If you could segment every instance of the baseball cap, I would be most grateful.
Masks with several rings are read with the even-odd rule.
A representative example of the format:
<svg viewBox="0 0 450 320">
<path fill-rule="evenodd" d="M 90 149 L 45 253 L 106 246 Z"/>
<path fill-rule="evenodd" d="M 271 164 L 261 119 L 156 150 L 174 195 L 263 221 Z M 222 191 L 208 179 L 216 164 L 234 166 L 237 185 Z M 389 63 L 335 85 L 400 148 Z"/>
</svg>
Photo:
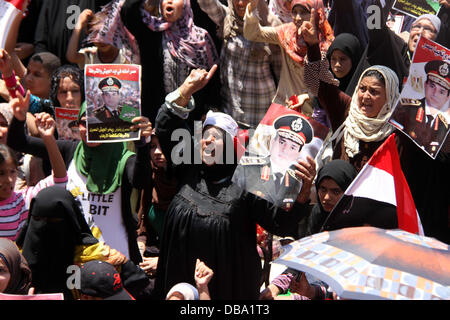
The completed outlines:
<svg viewBox="0 0 450 320">
<path fill-rule="evenodd" d="M 103 298 L 105 300 L 135 300 L 126 290 L 123 286 L 120 275 L 113 265 L 107 262 L 97 260 L 93 260 L 82 265 L 80 269 L 81 279 L 81 287 L 80 289 L 81 293 L 86 295 Z"/>
</svg>

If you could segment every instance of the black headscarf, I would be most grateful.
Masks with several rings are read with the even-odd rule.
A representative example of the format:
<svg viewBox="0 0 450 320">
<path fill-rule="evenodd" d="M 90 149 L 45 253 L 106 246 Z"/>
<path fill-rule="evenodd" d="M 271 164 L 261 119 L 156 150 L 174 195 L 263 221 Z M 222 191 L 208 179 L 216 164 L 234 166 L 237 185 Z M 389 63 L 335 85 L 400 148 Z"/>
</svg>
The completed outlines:
<svg viewBox="0 0 450 320">
<path fill-rule="evenodd" d="M 366 46 L 362 45 L 363 51 L 362 56 L 350 82 L 347 87 L 345 93 L 352 96 L 358 84 L 360 77 L 367 68 L 376 65 L 380 65 L 388 67 L 395 72 L 399 80 L 399 91 L 401 91 L 403 83 L 403 79 L 408 76 L 410 63 L 408 55 L 408 46 L 404 40 L 387 27 L 386 22 L 394 0 L 387 0 L 386 6 L 382 7 L 379 0 L 370 0 L 372 3 L 380 8 L 381 16 L 381 28 L 368 29 L 369 40 Z M 363 25 L 367 30 L 367 24 Z"/>
<path fill-rule="evenodd" d="M 356 36 L 359 40 L 363 48 L 366 46 L 369 40 L 368 31 L 366 26 L 367 16 L 367 8 L 372 4 L 372 0 L 335 0 L 337 1 L 332 1 L 331 8 L 328 18 L 328 20 L 332 27 L 335 35 L 336 36 L 342 33 L 350 33 Z"/>
<path fill-rule="evenodd" d="M 84 218 L 79 204 L 70 192 L 58 186 L 53 186 L 41 190 L 36 197 L 32 199 L 27 223 L 17 240 L 23 249 L 23 254 L 28 262 L 33 275 L 32 285 L 38 293 L 52 293 L 61 292 L 65 294 L 65 298 L 71 298 L 72 296 L 66 284 L 67 278 L 67 267 L 74 264 L 75 246 L 80 245 L 96 244 L 98 240 L 93 236 Z"/>
<path fill-rule="evenodd" d="M 333 51 L 337 49 L 341 51 L 351 59 L 352 65 L 351 69 L 347 75 L 342 78 L 337 79 L 340 81 L 339 88 L 341 91 L 345 91 L 353 75 L 360 60 L 362 53 L 360 42 L 357 37 L 352 34 L 348 33 L 340 33 L 335 39 L 330 46 L 327 52 L 327 58 L 331 65 L 331 56 Z"/>
<path fill-rule="evenodd" d="M 345 191 L 357 175 L 357 170 L 348 161 L 337 159 L 331 161 L 323 166 L 318 172 L 315 184 L 317 192 L 319 187 L 324 178 L 331 178 L 340 187 L 342 191 Z M 323 209 L 321 202 L 317 193 L 317 199 L 318 203 L 314 206 L 308 219 L 306 232 L 305 236 L 319 232 L 329 213 Z"/>
</svg>

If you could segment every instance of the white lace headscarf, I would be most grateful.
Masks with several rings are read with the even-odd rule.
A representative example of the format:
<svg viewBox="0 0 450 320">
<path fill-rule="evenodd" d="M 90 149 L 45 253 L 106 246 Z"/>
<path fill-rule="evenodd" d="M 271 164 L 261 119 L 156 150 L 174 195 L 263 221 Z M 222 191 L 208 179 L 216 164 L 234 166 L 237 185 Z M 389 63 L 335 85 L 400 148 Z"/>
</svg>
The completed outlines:
<svg viewBox="0 0 450 320">
<path fill-rule="evenodd" d="M 389 68 L 384 66 L 377 65 L 367 68 L 360 78 L 357 86 L 353 94 L 349 114 L 344 123 L 344 144 L 346 153 L 349 157 L 353 157 L 359 153 L 359 140 L 367 142 L 378 141 L 382 140 L 391 134 L 394 128 L 388 121 L 392 113 L 399 96 L 399 84 L 397 75 Z M 376 117 L 372 118 L 366 117 L 360 110 L 358 106 L 358 89 L 361 81 L 369 70 L 375 70 L 382 74 L 385 80 L 386 98 L 386 102 Z"/>
</svg>

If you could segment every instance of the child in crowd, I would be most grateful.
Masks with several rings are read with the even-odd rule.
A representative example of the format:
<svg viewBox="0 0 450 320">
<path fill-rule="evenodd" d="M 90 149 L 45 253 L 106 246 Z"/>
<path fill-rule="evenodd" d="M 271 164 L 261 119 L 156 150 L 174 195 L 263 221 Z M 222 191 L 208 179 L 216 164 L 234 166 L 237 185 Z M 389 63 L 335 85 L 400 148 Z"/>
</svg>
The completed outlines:
<svg viewBox="0 0 450 320">
<path fill-rule="evenodd" d="M 84 69 L 85 64 L 100 64 L 104 63 L 121 64 L 128 64 L 132 62 L 127 57 L 124 50 L 116 47 L 111 44 L 105 43 L 99 34 L 104 22 L 107 18 L 107 14 L 103 11 L 98 12 L 94 14 L 91 9 L 85 9 L 80 15 L 71 37 L 68 47 L 66 55 L 67 60 L 73 63 L 76 63 L 80 69 Z M 83 30 L 87 30 L 88 36 L 87 41 L 94 44 L 94 46 L 89 47 L 78 50 L 78 46 L 81 34 Z"/>
<path fill-rule="evenodd" d="M 40 135 L 46 147 L 53 170 L 53 174 L 42 180 L 35 187 L 27 187 L 16 193 L 15 187 L 17 176 L 18 162 L 13 151 L 4 144 L 0 144 L 0 237 L 5 237 L 14 241 L 17 237 L 28 216 L 28 211 L 31 200 L 40 190 L 54 184 L 61 184 L 63 188 L 67 180 L 66 167 L 58 148 L 54 136 L 55 124 L 54 120 L 47 113 L 36 114 L 36 125 Z M 10 105 L 16 117 L 24 119 L 26 113 L 16 107 L 20 102 L 21 96 L 10 101 Z M 30 96 L 29 90 L 25 98 L 25 102 L 29 102 Z"/>
</svg>

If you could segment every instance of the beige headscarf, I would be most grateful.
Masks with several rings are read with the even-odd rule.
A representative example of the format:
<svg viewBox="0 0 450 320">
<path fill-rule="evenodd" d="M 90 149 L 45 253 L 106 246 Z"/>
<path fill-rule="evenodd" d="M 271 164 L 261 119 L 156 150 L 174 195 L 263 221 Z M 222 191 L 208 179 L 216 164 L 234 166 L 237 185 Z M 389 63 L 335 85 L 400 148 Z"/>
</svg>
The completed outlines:
<svg viewBox="0 0 450 320">
<path fill-rule="evenodd" d="M 398 83 L 398 78 L 394 71 L 384 66 L 376 65 L 366 69 L 359 79 L 358 84 L 353 94 L 349 114 L 344 123 L 343 133 L 345 150 L 349 157 L 353 157 L 359 153 L 359 140 L 367 142 L 382 140 L 391 134 L 394 128 L 388 121 L 392 113 L 399 96 Z M 362 114 L 358 106 L 357 96 L 359 85 L 362 79 L 369 70 L 375 70 L 381 73 L 385 79 L 386 97 L 386 101 L 376 118 L 369 118 Z"/>
</svg>

